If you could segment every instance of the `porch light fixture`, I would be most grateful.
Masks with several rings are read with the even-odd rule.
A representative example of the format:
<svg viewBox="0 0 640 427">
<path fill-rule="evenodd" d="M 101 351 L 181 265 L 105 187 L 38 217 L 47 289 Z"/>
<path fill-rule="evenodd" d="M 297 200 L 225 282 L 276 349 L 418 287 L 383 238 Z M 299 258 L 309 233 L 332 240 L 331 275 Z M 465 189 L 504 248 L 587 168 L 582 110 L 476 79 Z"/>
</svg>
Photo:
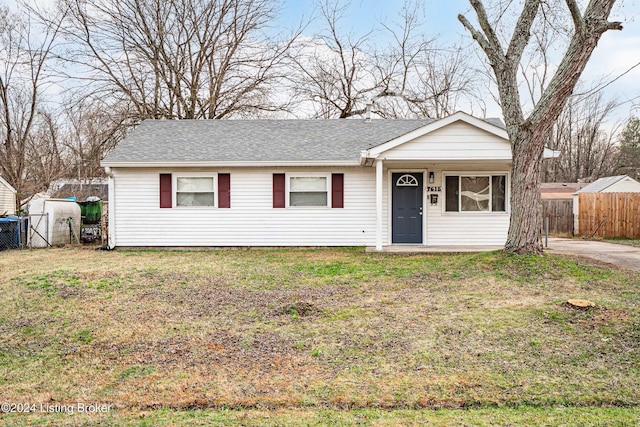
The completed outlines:
<svg viewBox="0 0 640 427">
<path fill-rule="evenodd" d="M 434 172 L 430 171 L 432 172 L 429 172 L 429 177 L 428 179 L 429 183 L 434 183 Z"/>
</svg>

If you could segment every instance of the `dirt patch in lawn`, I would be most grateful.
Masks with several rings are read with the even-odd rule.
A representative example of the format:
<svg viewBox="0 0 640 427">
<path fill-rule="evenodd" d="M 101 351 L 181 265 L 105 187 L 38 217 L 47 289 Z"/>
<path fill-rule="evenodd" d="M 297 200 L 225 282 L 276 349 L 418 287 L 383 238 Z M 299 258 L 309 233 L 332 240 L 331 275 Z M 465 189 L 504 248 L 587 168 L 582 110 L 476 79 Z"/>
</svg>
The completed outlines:
<svg viewBox="0 0 640 427">
<path fill-rule="evenodd" d="M 25 253 L 31 268 L 22 268 L 13 275 L 0 271 L 0 298 L 0 383 L 4 399 L 73 402 L 79 399 L 112 403 L 123 411 L 165 407 L 179 409 L 235 407 L 270 408 L 421 408 L 534 405 L 539 407 L 600 405 L 631 406 L 640 404 L 637 393 L 640 340 L 640 279 L 633 275 L 554 256 L 517 258 L 500 253 L 449 255 L 388 255 L 345 250 L 165 252 L 142 251 L 93 253 L 56 249 Z M 570 310 L 561 303 L 577 295 L 597 304 L 589 311 Z M 17 258 L 0 260 L 0 267 L 17 262 Z"/>
</svg>

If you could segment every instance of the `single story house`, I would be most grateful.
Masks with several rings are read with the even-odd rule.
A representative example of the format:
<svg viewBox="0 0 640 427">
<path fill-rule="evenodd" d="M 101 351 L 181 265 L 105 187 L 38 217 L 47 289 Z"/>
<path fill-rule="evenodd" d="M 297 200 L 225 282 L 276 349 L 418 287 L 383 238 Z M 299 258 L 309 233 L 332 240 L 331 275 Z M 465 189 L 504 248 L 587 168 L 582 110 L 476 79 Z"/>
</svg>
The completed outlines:
<svg viewBox="0 0 640 427">
<path fill-rule="evenodd" d="M 511 148 L 507 133 L 501 120 L 481 119 L 459 112 L 439 120 L 147 120 L 141 124 L 102 161 L 109 179 L 109 246 L 114 247 L 373 246 L 378 250 L 397 244 L 428 245 L 504 245 L 509 227 Z M 553 157 L 556 152 L 545 150 L 545 157 Z"/>
<path fill-rule="evenodd" d="M 579 214 L 580 210 L 579 205 L 579 194 L 584 193 L 640 193 L 640 182 L 626 175 L 619 175 L 600 178 L 575 192 L 573 196 L 574 231 L 574 234 L 579 234 Z"/>
<path fill-rule="evenodd" d="M 548 183 L 541 183 L 541 196 L 542 200 L 572 200 L 574 193 L 589 184 L 586 183 Z"/>
<path fill-rule="evenodd" d="M 16 207 L 16 190 L 4 179 L 0 175 L 0 215 L 4 215 L 5 213 L 8 215 L 14 215 Z"/>
</svg>

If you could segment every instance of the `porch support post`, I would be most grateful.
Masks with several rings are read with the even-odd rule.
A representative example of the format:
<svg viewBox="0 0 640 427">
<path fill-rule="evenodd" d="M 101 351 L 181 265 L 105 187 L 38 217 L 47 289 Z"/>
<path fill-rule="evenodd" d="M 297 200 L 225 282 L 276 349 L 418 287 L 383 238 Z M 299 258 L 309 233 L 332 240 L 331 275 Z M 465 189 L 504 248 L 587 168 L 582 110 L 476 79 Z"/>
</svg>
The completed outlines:
<svg viewBox="0 0 640 427">
<path fill-rule="evenodd" d="M 382 225 L 383 199 L 383 160 L 376 160 L 376 251 L 382 251 L 382 237 L 383 229 Z"/>
</svg>

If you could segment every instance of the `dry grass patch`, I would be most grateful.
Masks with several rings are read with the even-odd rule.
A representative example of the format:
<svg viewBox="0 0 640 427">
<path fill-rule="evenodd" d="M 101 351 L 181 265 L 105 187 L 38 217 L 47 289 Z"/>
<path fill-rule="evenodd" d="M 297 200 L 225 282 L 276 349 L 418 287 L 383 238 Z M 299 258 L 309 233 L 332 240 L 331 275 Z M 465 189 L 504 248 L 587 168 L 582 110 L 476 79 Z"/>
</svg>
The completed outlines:
<svg viewBox="0 0 640 427">
<path fill-rule="evenodd" d="M 498 253 L 447 255 L 405 255 L 367 254 L 358 249 L 180 252 L 134 251 L 106 252 L 66 249 L 3 252 L 0 264 L 0 391 L 6 401 L 62 402 L 93 401 L 109 403 L 123 413 L 166 408 L 178 411 L 197 408 L 316 409 L 372 409 L 598 406 L 638 407 L 640 378 L 640 280 L 637 274 L 594 267 L 581 261 L 557 257 L 513 257 Z M 586 298 L 597 303 L 593 310 L 577 311 L 562 304 L 570 298 Z"/>
</svg>

